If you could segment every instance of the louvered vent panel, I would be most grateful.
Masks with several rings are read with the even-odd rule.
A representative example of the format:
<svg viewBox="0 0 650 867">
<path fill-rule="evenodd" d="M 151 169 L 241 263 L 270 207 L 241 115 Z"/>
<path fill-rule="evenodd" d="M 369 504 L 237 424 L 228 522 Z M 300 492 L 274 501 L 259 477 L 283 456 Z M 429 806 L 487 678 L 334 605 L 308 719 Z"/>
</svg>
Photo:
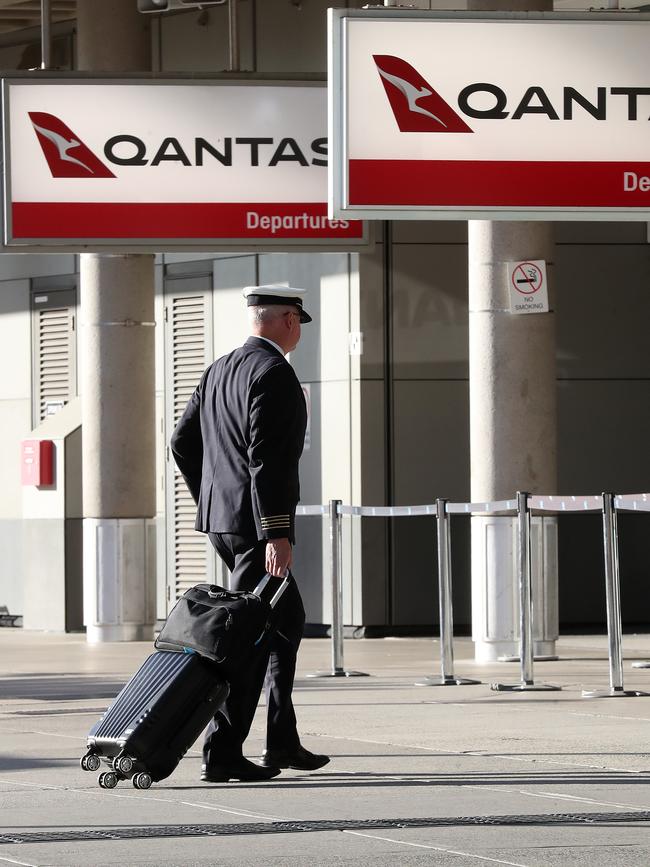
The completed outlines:
<svg viewBox="0 0 650 867">
<path fill-rule="evenodd" d="M 38 311 L 38 409 L 40 422 L 71 399 L 72 337 L 71 309 L 67 307 L 44 309 Z"/>
<path fill-rule="evenodd" d="M 173 422 L 175 426 L 183 412 L 207 364 L 205 349 L 206 340 L 205 323 L 205 304 L 203 296 L 180 296 L 174 298 L 171 305 L 172 352 L 173 360 Z M 173 504 L 174 560 L 176 598 L 180 597 L 187 589 L 206 579 L 206 537 L 194 530 L 196 507 L 181 475 L 175 470 L 174 477 Z"/>
</svg>

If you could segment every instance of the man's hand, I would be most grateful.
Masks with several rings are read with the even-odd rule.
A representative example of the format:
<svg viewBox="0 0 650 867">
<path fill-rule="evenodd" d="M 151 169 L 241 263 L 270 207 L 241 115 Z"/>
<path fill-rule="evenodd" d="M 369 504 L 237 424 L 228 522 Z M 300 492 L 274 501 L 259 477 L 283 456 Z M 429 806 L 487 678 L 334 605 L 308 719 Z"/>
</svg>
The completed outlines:
<svg viewBox="0 0 650 867">
<path fill-rule="evenodd" d="M 265 566 L 268 573 L 274 576 L 283 577 L 292 564 L 292 547 L 288 538 L 281 538 L 267 541 L 265 557 Z"/>
</svg>

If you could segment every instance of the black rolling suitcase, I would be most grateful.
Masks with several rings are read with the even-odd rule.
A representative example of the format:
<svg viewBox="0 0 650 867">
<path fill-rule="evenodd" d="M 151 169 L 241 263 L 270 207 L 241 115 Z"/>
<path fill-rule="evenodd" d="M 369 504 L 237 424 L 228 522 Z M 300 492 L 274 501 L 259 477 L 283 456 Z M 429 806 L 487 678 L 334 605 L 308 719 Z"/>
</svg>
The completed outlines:
<svg viewBox="0 0 650 867">
<path fill-rule="evenodd" d="M 194 653 L 158 651 L 149 656 L 89 733 L 87 741 L 88 751 L 81 760 L 81 768 L 90 771 L 98 770 L 103 762 L 109 767 L 97 778 L 101 788 L 114 788 L 120 780 L 130 778 L 136 788 L 145 789 L 171 774 L 187 751 L 193 744 L 228 694 L 229 687 L 213 663 Z"/>
<path fill-rule="evenodd" d="M 126 685 L 89 733 L 87 741 L 88 750 L 81 760 L 81 767 L 88 771 L 97 771 L 103 762 L 109 768 L 99 774 L 99 787 L 113 789 L 120 780 L 130 779 L 136 788 L 145 789 L 170 775 L 228 695 L 229 689 L 226 678 L 236 676 L 236 660 L 230 660 L 227 667 L 197 653 L 185 637 L 180 643 L 176 642 L 176 650 L 159 650 L 150 655 Z M 244 602 L 244 614 L 249 606 L 252 614 L 239 618 L 241 626 L 231 629 L 235 622 L 232 618 L 225 623 L 226 632 L 241 632 L 255 637 L 259 633 L 260 611 L 269 611 L 277 604 L 289 581 L 286 577 L 269 602 L 262 601 L 261 594 L 271 577 L 267 575 L 253 593 L 234 593 L 212 585 L 211 609 L 220 598 L 222 606 Z M 264 615 L 262 633 L 255 639 L 230 643 L 245 665 L 245 658 L 265 636 L 270 626 L 270 619 Z M 191 609 L 200 613 L 201 606 L 192 603 Z"/>
</svg>

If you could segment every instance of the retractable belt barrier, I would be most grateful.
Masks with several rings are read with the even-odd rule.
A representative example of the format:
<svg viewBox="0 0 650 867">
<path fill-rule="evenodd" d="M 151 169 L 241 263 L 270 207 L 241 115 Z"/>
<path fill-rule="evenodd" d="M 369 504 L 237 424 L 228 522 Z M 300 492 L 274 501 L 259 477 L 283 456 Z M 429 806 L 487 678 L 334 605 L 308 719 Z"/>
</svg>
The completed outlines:
<svg viewBox="0 0 650 867">
<path fill-rule="evenodd" d="M 535 682 L 533 675 L 534 654 L 533 643 L 533 605 L 530 538 L 532 513 L 562 514 L 569 512 L 602 512 L 610 684 L 608 689 L 583 691 L 583 697 L 643 696 L 649 693 L 624 689 L 623 675 L 617 511 L 650 512 L 650 493 L 618 495 L 611 493 L 581 496 L 533 495 L 518 491 L 515 498 L 489 502 L 458 503 L 439 498 L 432 504 L 409 506 L 346 506 L 339 500 L 331 500 L 328 505 L 297 506 L 296 516 L 330 516 L 330 557 L 332 588 L 332 669 L 307 676 L 314 677 L 339 677 L 366 676 L 361 672 L 345 670 L 343 658 L 342 517 L 389 517 L 432 516 L 436 518 L 440 630 L 440 654 L 441 676 L 426 677 L 415 684 L 425 686 L 478 684 L 478 681 L 455 677 L 453 669 L 453 631 L 450 515 L 488 516 L 517 514 L 517 566 L 520 606 L 520 654 L 521 678 L 517 684 L 493 683 L 490 688 L 499 691 L 556 690 L 560 687 Z M 650 668 L 650 662 L 637 662 L 634 667 Z"/>
</svg>

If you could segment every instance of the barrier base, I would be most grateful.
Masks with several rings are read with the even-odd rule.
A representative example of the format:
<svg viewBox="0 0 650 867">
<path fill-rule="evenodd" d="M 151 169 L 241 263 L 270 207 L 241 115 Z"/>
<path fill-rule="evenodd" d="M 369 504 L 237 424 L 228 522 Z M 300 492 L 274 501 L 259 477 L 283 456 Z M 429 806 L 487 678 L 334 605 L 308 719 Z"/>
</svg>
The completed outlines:
<svg viewBox="0 0 650 867">
<path fill-rule="evenodd" d="M 560 686 L 542 683 L 538 683 L 521 681 L 521 682 L 512 684 L 500 683 L 490 683 L 490 689 L 496 691 L 519 691 L 523 692 L 532 691 L 559 691 L 562 689 Z"/>
<path fill-rule="evenodd" d="M 366 673 L 341 669 L 334 669 L 327 671 L 319 671 L 305 675 L 308 678 L 344 677 L 360 677 L 371 676 L 367 673 Z"/>
<path fill-rule="evenodd" d="M 452 676 L 428 676 L 414 683 L 415 686 L 449 686 L 468 685 L 481 684 L 481 681 L 472 679 L 463 678 L 459 678 Z"/>
<path fill-rule="evenodd" d="M 633 662 L 631 666 L 633 668 L 641 669 L 645 669 L 650 668 L 650 662 L 646 661 L 639 661 L 637 662 Z"/>
<path fill-rule="evenodd" d="M 636 690 L 627 690 L 620 688 L 605 688 L 607 689 L 585 690 L 582 691 L 582 697 L 587 698 L 627 697 L 638 697 L 649 696 L 650 693 Z"/>
<path fill-rule="evenodd" d="M 559 661 L 559 655 L 534 655 L 534 662 Z M 515 662 L 520 663 L 522 659 L 518 656 L 508 656 L 504 655 L 497 658 L 497 662 Z"/>
</svg>

